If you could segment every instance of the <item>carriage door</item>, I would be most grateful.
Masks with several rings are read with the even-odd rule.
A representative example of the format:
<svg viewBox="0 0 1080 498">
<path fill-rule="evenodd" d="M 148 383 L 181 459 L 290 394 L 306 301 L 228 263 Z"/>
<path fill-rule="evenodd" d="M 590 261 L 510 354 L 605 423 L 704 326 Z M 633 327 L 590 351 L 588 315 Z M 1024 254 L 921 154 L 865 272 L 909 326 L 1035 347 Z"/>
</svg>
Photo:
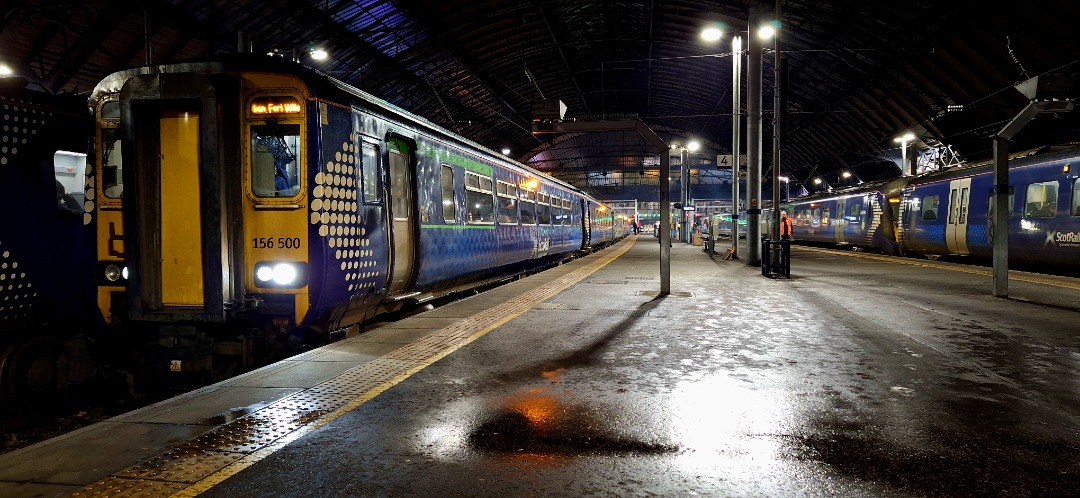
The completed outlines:
<svg viewBox="0 0 1080 498">
<path fill-rule="evenodd" d="M 946 241 L 949 251 L 954 254 L 965 255 L 969 253 L 966 240 L 968 220 L 968 213 L 971 178 L 950 181 L 949 211 L 946 228 Z"/>
<path fill-rule="evenodd" d="M 413 222 L 416 217 L 415 209 L 413 177 L 410 160 L 413 156 L 409 145 L 400 139 L 391 139 L 388 144 L 389 148 L 389 165 L 391 206 L 393 261 L 392 279 L 389 293 L 392 295 L 407 287 L 411 280 L 416 242 L 416 233 Z"/>
<path fill-rule="evenodd" d="M 590 203 L 584 200 L 579 204 L 581 204 L 583 235 L 583 248 L 591 245 L 592 228 L 591 207 Z"/>
<path fill-rule="evenodd" d="M 831 221 L 834 229 L 835 240 L 837 244 L 841 244 L 845 243 L 845 237 L 844 233 L 847 221 L 845 217 L 846 213 L 846 199 L 837 199 L 836 210 L 833 214 Z"/>
</svg>

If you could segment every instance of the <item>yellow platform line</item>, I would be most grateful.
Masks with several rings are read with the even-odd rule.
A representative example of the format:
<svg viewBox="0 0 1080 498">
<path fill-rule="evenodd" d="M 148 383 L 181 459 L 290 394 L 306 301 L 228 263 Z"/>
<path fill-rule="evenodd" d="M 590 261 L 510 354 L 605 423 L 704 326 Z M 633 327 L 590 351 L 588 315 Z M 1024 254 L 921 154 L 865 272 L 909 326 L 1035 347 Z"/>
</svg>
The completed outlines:
<svg viewBox="0 0 1080 498">
<path fill-rule="evenodd" d="M 984 268 L 967 266 L 960 263 L 946 263 L 927 260 L 917 260 L 903 257 L 882 255 L 803 246 L 797 246 L 800 250 L 887 262 L 900 264 L 959 272 L 993 278 L 992 270 Z M 1052 286 L 1074 290 L 1080 290 L 1080 283 L 1068 277 L 1061 277 L 1009 270 L 1009 281 L 1019 281 Z"/>
<path fill-rule="evenodd" d="M 78 496 L 153 496 L 194 497 L 210 489 L 247 468 L 252 466 L 298 439 L 332 422 L 432 364 L 526 312 L 537 304 L 553 297 L 612 262 L 633 246 L 632 239 L 624 239 L 582 267 L 550 281 L 492 308 L 439 330 L 426 338 L 387 354 L 384 358 L 416 358 L 418 352 L 425 355 L 411 363 L 403 361 L 399 371 L 382 373 L 386 380 L 326 414 L 191 484 L 147 479 L 125 479 L 120 476 L 131 473 L 139 464 L 113 474 L 108 478 L 85 487 L 74 494 Z M 415 345 L 429 339 L 428 344 L 447 344 L 428 354 L 428 348 Z M 370 362 L 342 374 L 343 375 L 376 362 Z"/>
</svg>

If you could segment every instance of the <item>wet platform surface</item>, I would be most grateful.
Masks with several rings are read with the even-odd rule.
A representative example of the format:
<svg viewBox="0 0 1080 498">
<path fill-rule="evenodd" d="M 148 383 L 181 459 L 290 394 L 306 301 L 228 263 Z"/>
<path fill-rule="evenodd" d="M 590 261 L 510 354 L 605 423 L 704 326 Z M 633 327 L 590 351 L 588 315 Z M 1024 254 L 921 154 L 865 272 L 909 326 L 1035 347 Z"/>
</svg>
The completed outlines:
<svg viewBox="0 0 1080 498">
<path fill-rule="evenodd" d="M 99 428 L 0 457 L 0 495 L 269 496 L 1070 496 L 1080 487 L 1080 285 L 1076 280 L 1018 274 L 1010 284 L 1010 299 L 991 298 L 991 281 L 983 269 L 794 247 L 791 279 L 767 279 L 743 261 L 725 261 L 686 244 L 673 245 L 671 295 L 659 296 L 659 252 L 655 237 L 643 235 L 559 268 L 359 336 L 307 355 L 189 395 L 187 399 L 134 412 Z M 162 473 L 165 459 L 185 462 L 183 477 Z M 221 437 L 227 427 L 236 427 L 240 437 Z"/>
</svg>

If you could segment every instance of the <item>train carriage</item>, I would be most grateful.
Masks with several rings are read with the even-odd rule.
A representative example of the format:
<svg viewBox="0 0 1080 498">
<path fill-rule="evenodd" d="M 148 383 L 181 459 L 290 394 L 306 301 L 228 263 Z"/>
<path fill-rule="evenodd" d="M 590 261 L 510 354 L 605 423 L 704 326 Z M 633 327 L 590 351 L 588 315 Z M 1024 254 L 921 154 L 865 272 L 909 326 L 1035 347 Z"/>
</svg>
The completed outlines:
<svg viewBox="0 0 1080 498">
<path fill-rule="evenodd" d="M 74 95 L 54 95 L 27 88 L 25 79 L 0 77 L 0 180 L 6 187 L 9 212 L 0 218 L 0 401 L 10 409 L 24 412 L 39 409 L 61 400 L 70 385 L 86 381 L 94 371 L 87 355 L 88 342 L 101 322 L 95 311 L 92 292 L 93 254 L 87 248 L 90 238 L 84 225 L 84 207 L 94 201 L 84 197 L 85 165 L 91 127 L 84 100 Z"/>
<path fill-rule="evenodd" d="M 792 219 L 794 236 L 799 241 L 864 248 L 876 248 L 892 254 L 897 252 L 892 220 L 893 214 L 886 196 L 880 188 L 885 184 L 862 188 L 851 192 L 820 195 L 787 203 L 782 205 Z"/>
<path fill-rule="evenodd" d="M 109 76 L 94 89 L 90 103 L 97 113 L 98 143 L 92 185 L 102 198 L 95 211 L 101 277 L 97 302 L 108 319 L 142 328 L 159 346 L 158 367 L 184 372 L 214 371 L 214 356 L 239 355 L 249 364 L 261 351 L 286 352 L 321 339 L 312 336 L 358 324 L 381 312 L 390 311 L 551 263 L 597 243 L 615 240 L 610 222 L 597 229 L 591 207 L 602 205 L 569 185 L 542 174 L 325 75 L 281 59 L 238 54 L 217 60 L 134 69 Z M 246 332 L 237 337 L 236 324 L 246 324 Z"/>
<path fill-rule="evenodd" d="M 1019 158 L 1010 161 L 1009 220 L 1008 224 L 1010 263 L 1041 266 L 1060 272 L 1077 271 L 1080 267 L 1080 243 L 1077 239 L 1080 228 L 1080 184 L 1073 165 L 1080 164 L 1080 155 L 1076 149 L 1066 151 Z M 904 235 L 903 242 L 906 252 L 929 255 L 957 255 L 991 259 L 994 230 L 991 220 L 994 207 L 992 200 L 993 174 L 986 164 L 931 174 L 913 181 L 903 190 L 901 219 Z"/>
</svg>

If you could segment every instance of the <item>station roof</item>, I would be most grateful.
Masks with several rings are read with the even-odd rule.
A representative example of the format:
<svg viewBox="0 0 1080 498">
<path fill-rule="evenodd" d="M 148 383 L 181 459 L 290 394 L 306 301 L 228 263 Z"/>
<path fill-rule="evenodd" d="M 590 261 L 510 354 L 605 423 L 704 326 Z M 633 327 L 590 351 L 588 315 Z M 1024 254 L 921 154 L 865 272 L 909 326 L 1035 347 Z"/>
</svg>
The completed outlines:
<svg viewBox="0 0 1080 498">
<path fill-rule="evenodd" d="M 677 0 L 481 0 L 284 0 L 269 2 L 206 0 L 94 0 L 79 2 L 17 0 L 4 3 L 0 25 L 0 61 L 36 86 L 51 92 L 88 92 L 101 77 L 116 70 L 237 51 L 240 31 L 255 51 L 284 53 L 496 150 L 507 148 L 511 157 L 587 188 L 588 178 L 613 172 L 642 177 L 656 173 L 657 152 L 634 132 L 540 135 L 531 134 L 532 103 L 558 99 L 567 105 L 566 118 L 581 120 L 638 118 L 671 143 L 682 145 L 695 138 L 705 146 L 691 160 L 708 172 L 719 154 L 732 153 L 732 35 L 741 31 L 745 48 L 759 23 L 751 22 L 752 10 L 764 22 L 775 20 L 777 2 Z M 991 137 L 1029 102 L 1013 86 L 1024 79 L 1051 73 L 1076 73 L 1080 67 L 1080 37 L 1074 35 L 1080 4 L 1072 0 L 1017 2 L 986 0 L 868 2 L 864 0 L 780 1 L 780 53 L 787 63 L 780 171 L 800 184 L 815 177 L 838 178 L 845 170 L 866 181 L 899 175 L 900 147 L 893 138 L 910 131 L 916 136 L 911 153 L 978 159 L 991 154 Z M 1016 137 L 1016 148 L 1053 145 L 1078 139 L 1080 112 L 1042 115 Z M 775 58 L 773 41 L 765 41 L 761 59 L 763 173 L 771 168 Z M 725 28 L 722 40 L 707 43 L 699 34 L 714 23 Z M 325 48 L 330 58 L 316 62 L 308 57 L 313 47 Z M 745 75 L 741 84 L 744 114 L 749 96 Z"/>
</svg>

